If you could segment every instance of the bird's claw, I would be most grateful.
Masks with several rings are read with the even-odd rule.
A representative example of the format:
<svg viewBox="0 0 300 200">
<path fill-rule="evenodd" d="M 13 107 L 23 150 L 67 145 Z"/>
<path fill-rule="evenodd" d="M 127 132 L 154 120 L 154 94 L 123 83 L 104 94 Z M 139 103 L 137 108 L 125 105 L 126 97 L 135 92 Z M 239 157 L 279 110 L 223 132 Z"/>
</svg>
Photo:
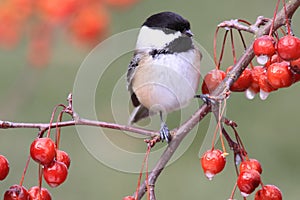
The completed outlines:
<svg viewBox="0 0 300 200">
<path fill-rule="evenodd" d="M 165 141 L 164 140 L 168 143 L 171 141 L 171 137 L 169 129 L 165 123 L 162 123 L 161 127 L 160 132 L 161 141 Z"/>
</svg>

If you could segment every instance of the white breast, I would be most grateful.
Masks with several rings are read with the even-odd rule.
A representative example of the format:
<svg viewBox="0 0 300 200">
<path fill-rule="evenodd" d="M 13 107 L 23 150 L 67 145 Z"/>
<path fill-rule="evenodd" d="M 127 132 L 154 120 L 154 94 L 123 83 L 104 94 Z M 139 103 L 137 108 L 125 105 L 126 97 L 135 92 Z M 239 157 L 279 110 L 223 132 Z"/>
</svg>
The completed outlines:
<svg viewBox="0 0 300 200">
<path fill-rule="evenodd" d="M 132 82 L 133 90 L 137 96 L 142 105 L 155 112 L 161 111 L 170 112 L 181 108 L 187 105 L 190 100 L 194 97 L 199 85 L 200 73 L 199 69 L 200 65 L 200 54 L 198 50 L 192 49 L 187 52 L 171 54 L 162 54 L 155 57 L 148 56 L 142 59 L 143 61 L 137 68 Z"/>
</svg>

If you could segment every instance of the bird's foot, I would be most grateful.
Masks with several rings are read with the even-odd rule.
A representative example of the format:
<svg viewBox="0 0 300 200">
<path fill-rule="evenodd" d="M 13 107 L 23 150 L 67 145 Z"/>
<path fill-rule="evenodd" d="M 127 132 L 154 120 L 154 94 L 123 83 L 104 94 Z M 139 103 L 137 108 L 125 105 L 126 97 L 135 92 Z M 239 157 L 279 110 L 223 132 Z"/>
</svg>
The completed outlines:
<svg viewBox="0 0 300 200">
<path fill-rule="evenodd" d="M 171 137 L 169 129 L 165 123 L 163 122 L 161 125 L 160 133 L 161 141 L 165 141 L 164 140 L 168 143 L 171 141 Z"/>
</svg>

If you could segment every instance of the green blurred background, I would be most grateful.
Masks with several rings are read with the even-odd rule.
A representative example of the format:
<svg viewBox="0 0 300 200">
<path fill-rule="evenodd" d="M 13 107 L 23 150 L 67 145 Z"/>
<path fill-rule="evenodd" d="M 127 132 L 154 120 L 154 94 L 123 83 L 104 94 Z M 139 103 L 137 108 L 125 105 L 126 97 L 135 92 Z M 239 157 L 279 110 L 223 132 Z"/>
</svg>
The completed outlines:
<svg viewBox="0 0 300 200">
<path fill-rule="evenodd" d="M 272 93 L 266 101 L 262 101 L 257 97 L 253 100 L 247 100 L 243 94 L 233 94 L 228 101 L 227 116 L 238 123 L 238 129 L 250 156 L 261 161 L 263 168 L 262 180 L 266 184 L 275 184 L 282 190 L 284 199 L 291 200 L 299 199 L 300 177 L 299 119 L 297 118 L 299 109 L 300 85 L 296 84 L 289 88 Z M 0 50 L 0 88 L 0 119 L 21 122 L 48 122 L 54 105 L 65 102 L 67 95 L 73 88 L 74 79 L 81 63 L 87 55 L 88 51 L 78 48 L 67 42 L 64 37 L 58 35 L 53 44 L 53 52 L 49 66 L 44 69 L 31 68 L 26 65 L 26 48 L 27 42 L 25 41 L 15 49 L 8 51 Z M 143 0 L 129 9 L 120 10 L 116 9 L 110 9 L 112 16 L 110 33 L 113 34 L 139 27 L 145 18 L 154 13 L 167 10 L 177 12 L 190 20 L 195 38 L 211 55 L 213 51 L 213 37 L 216 25 L 221 21 L 233 18 L 239 18 L 246 19 L 252 22 L 260 15 L 272 17 L 276 2 L 272 0 L 258 1 L 233 0 L 221 1 L 214 0 L 208 1 L 191 0 L 187 1 L 174 0 L 156 1 Z M 105 166 L 92 157 L 81 143 L 74 127 L 69 127 L 62 130 L 61 148 L 70 154 L 72 161 L 67 181 L 59 187 L 54 189 L 49 189 L 54 199 L 120 199 L 124 196 L 132 194 L 136 187 L 138 175 L 116 171 Z M 205 133 L 209 123 L 209 116 L 201 124 L 197 135 L 193 143 L 181 158 L 165 169 L 159 178 L 156 187 L 157 199 L 228 199 L 235 182 L 236 176 L 232 161 L 232 155 L 228 157 L 228 162 L 224 171 L 212 181 L 208 181 L 204 176 L 199 162 L 198 153 Z M 6 156 L 9 160 L 11 168 L 8 178 L 0 183 L 0 195 L 11 185 L 19 182 L 29 151 L 29 147 L 38 130 L 28 129 L 9 130 L 0 130 L 0 153 Z M 97 110 L 100 120 L 113 121 L 109 108 L 109 87 L 113 87 L 117 78 L 125 73 L 131 55 L 126 55 L 108 70 L 106 79 L 102 81 L 108 86 L 101 91 L 101 83 L 97 92 Z M 24 183 L 27 188 L 37 184 L 37 166 L 32 161 Z M 293 28 L 296 35 L 300 37 L 300 11 L 294 15 Z M 143 152 L 145 147 L 142 140 L 132 139 L 129 144 Z M 225 58 L 224 65 L 231 65 L 232 59 L 229 54 Z M 112 139 L 117 140 L 118 134 L 113 134 Z M 169 125 L 176 124 L 169 119 Z M 242 199 L 238 193 L 235 199 Z M 142 163 L 136 163 L 139 167 Z"/>
</svg>

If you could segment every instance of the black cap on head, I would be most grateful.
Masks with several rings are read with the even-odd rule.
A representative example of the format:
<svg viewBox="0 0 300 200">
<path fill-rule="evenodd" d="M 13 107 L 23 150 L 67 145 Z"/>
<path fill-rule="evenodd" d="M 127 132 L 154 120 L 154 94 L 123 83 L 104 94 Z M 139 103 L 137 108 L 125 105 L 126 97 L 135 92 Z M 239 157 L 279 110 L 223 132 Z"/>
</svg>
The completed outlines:
<svg viewBox="0 0 300 200">
<path fill-rule="evenodd" d="M 190 23 L 185 19 L 181 16 L 175 13 L 171 12 L 162 12 L 153 15 L 146 19 L 146 21 L 142 24 L 149 27 L 156 28 L 168 29 L 176 31 L 184 32 L 190 29 Z"/>
</svg>

